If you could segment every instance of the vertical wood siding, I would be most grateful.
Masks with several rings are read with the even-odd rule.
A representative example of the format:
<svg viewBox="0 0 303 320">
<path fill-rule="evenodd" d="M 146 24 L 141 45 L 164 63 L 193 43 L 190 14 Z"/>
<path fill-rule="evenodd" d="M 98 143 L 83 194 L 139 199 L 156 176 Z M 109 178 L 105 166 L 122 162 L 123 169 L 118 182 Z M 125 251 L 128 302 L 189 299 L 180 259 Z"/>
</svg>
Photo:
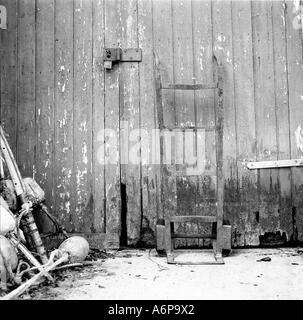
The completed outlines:
<svg viewBox="0 0 303 320">
<path fill-rule="evenodd" d="M 0 0 L 0 4 L 8 9 L 8 29 L 0 30 L 1 104 L 1 119 L 23 175 L 34 177 L 46 192 L 47 204 L 70 232 L 98 233 L 121 233 L 122 227 L 127 229 L 127 244 L 153 245 L 156 220 L 164 214 L 198 214 L 214 207 L 212 178 L 178 175 L 178 164 L 167 165 L 162 178 L 160 166 L 150 164 L 153 155 L 151 149 L 146 147 L 151 141 L 151 137 L 139 140 L 133 129 L 142 129 L 149 133 L 159 126 L 156 110 L 155 78 L 159 73 L 163 83 L 208 83 L 213 81 L 214 71 L 212 57 L 215 52 L 223 61 L 225 86 L 224 117 L 225 218 L 232 224 L 234 246 L 258 245 L 267 239 L 288 241 L 297 240 L 303 241 L 303 167 L 249 171 L 245 166 L 246 161 L 299 158 L 303 156 L 303 45 L 302 26 L 297 28 L 293 21 L 303 12 L 297 1 L 160 0 Z M 210 92 L 177 91 L 163 94 L 164 124 L 169 128 L 210 125 L 214 120 L 215 95 Z M 117 47 L 125 48 L 141 47 L 143 56 L 142 62 L 121 63 L 110 71 L 103 69 L 103 47 Z M 139 164 L 125 165 L 128 150 L 139 143 Z M 110 141 L 105 141 L 102 129 L 113 129 L 116 134 Z M 206 149 L 210 154 L 213 147 L 213 137 L 206 134 Z M 116 164 L 104 165 L 105 155 L 110 155 Z M 173 147 L 182 154 L 184 145 L 176 142 Z M 128 141 L 122 133 L 128 132 Z M 44 229 L 50 228 L 45 221 Z"/>
</svg>

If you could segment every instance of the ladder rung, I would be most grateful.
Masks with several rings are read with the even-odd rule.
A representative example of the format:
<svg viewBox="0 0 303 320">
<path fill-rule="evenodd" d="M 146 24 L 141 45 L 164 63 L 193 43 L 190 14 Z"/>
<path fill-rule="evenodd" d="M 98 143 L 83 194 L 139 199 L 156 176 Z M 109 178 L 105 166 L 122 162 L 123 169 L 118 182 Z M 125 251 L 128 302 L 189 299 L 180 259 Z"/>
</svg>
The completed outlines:
<svg viewBox="0 0 303 320">
<path fill-rule="evenodd" d="M 171 238 L 191 238 L 208 239 L 215 239 L 216 237 L 216 235 L 214 234 L 193 234 L 177 233 L 172 233 Z"/>
<path fill-rule="evenodd" d="M 181 90 L 199 90 L 216 89 L 218 86 L 215 84 L 211 84 L 207 85 L 203 84 L 170 84 L 166 86 L 168 87 L 162 87 L 162 89 L 166 89 Z"/>
<path fill-rule="evenodd" d="M 185 132 L 187 130 L 191 130 L 195 132 L 195 131 L 197 132 L 199 130 L 203 130 L 207 132 L 211 132 L 216 130 L 216 126 L 215 125 L 205 126 L 170 126 L 162 125 L 164 126 L 160 129 L 162 130 L 166 130 L 173 131 L 177 130 L 181 132 Z"/>
<path fill-rule="evenodd" d="M 217 220 L 216 216 L 192 216 L 188 215 L 190 216 L 174 216 L 170 218 L 170 221 L 173 222 L 196 222 L 213 223 L 217 221 Z"/>
</svg>

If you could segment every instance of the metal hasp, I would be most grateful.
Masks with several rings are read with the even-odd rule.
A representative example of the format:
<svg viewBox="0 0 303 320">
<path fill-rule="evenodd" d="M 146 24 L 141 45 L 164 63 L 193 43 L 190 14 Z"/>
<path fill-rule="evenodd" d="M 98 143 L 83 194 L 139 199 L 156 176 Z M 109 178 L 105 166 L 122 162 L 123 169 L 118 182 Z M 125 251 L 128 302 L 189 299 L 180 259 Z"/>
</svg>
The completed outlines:
<svg viewBox="0 0 303 320">
<path fill-rule="evenodd" d="M 212 129 L 215 133 L 216 155 L 216 211 L 214 215 L 206 215 L 201 211 L 201 215 L 173 216 L 165 216 L 165 212 L 161 212 L 162 215 L 161 220 L 166 222 L 158 226 L 157 231 L 157 240 L 158 252 L 165 249 L 168 263 L 179 264 L 224 264 L 222 253 L 225 246 L 224 242 L 231 230 L 230 225 L 227 229 L 223 224 L 223 200 L 224 187 L 223 164 L 223 71 L 223 67 L 214 55 L 215 71 L 215 82 L 207 85 L 201 84 L 172 84 L 165 86 L 162 85 L 159 67 L 156 66 L 157 71 L 155 78 L 156 84 L 157 112 L 159 127 L 160 131 L 164 129 L 162 96 L 162 90 L 207 90 L 212 89 L 217 93 L 217 98 L 215 108 L 215 124 Z M 175 260 L 177 252 L 184 253 L 185 250 L 175 249 L 175 239 L 179 238 L 196 239 L 202 238 L 205 239 L 211 239 L 214 253 L 213 257 L 208 261 L 201 262 L 185 261 Z M 191 224 L 203 223 L 212 225 L 212 232 L 208 234 L 197 233 L 193 234 L 187 233 L 178 233 L 174 231 L 176 223 L 193 223 Z M 163 162 L 162 155 L 164 148 L 162 140 L 160 140 L 160 175 L 163 180 L 167 172 Z M 162 195 L 161 190 L 161 200 L 165 201 Z M 231 241 L 231 236 L 229 236 L 230 241 L 229 248 Z"/>
<path fill-rule="evenodd" d="M 104 68 L 107 69 L 112 69 L 113 65 L 113 63 L 124 62 L 141 62 L 142 60 L 142 50 L 139 48 L 129 48 L 125 49 L 117 48 L 104 48 L 103 61 L 104 59 Z"/>
</svg>

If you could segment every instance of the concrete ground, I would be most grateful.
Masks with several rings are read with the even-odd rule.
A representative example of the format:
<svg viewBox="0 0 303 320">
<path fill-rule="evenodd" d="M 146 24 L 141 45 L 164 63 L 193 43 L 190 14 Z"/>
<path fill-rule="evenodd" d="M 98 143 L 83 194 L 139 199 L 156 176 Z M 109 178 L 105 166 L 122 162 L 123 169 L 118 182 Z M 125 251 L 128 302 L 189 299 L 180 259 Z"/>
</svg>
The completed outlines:
<svg viewBox="0 0 303 320">
<path fill-rule="evenodd" d="M 25 294 L 22 299 L 94 299 L 115 300 L 126 299 L 137 300 L 150 299 L 154 300 L 177 299 L 292 299 L 303 299 L 303 258 L 302 249 L 296 248 L 283 248 L 281 249 L 244 249 L 234 250 L 230 256 L 224 258 L 225 265 L 167 265 L 165 257 L 158 257 L 155 250 L 125 250 L 116 252 L 112 258 L 96 261 L 95 265 L 76 271 L 65 271 L 64 280 L 57 283 L 57 287 L 48 286 L 39 289 L 32 295 Z M 272 261 L 256 261 L 268 256 Z"/>
</svg>

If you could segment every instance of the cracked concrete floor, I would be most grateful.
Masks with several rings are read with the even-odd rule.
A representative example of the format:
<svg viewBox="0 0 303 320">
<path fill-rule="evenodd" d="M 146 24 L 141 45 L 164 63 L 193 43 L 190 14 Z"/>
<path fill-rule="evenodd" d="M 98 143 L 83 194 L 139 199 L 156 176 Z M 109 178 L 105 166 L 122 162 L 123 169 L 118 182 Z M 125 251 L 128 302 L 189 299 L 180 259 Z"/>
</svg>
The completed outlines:
<svg viewBox="0 0 303 320">
<path fill-rule="evenodd" d="M 230 256 L 224 258 L 225 265 L 167 265 L 165 257 L 159 257 L 154 249 L 150 250 L 124 250 L 116 252 L 113 257 L 105 260 L 99 260 L 93 265 L 77 271 L 65 271 L 64 280 L 57 282 L 56 287 L 51 286 L 40 288 L 30 295 L 26 293 L 22 299 L 90 299 L 119 300 L 124 299 L 137 300 L 150 299 L 154 300 L 177 299 L 286 299 L 303 299 L 303 258 L 302 249 L 296 248 L 283 248 L 279 249 L 235 249 Z M 271 261 L 256 261 L 269 256 Z"/>
</svg>

